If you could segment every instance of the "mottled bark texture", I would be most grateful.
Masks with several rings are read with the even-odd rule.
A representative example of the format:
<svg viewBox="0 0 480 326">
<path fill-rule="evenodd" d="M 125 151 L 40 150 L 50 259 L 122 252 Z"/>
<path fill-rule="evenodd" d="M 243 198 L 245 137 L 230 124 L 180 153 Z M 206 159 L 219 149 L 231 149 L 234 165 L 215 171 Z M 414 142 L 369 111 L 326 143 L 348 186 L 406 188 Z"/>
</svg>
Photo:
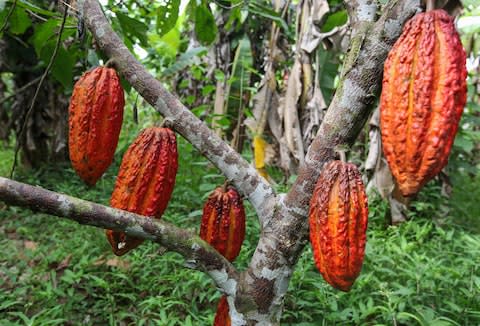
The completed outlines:
<svg viewBox="0 0 480 326">
<path fill-rule="evenodd" d="M 295 183 L 286 195 L 275 196 L 271 188 L 257 173 L 253 168 L 191 113 L 136 61 L 111 28 L 96 0 L 78 1 L 87 25 L 92 32 L 100 49 L 117 63 L 117 71 L 126 78 L 140 94 L 171 122 L 171 126 L 188 140 L 216 165 L 243 195 L 247 196 L 255 208 L 263 227 L 258 244 L 248 268 L 238 275 L 230 264 L 207 244 L 183 230 L 178 229 L 166 223 L 141 218 L 133 214 L 53 193 L 45 198 L 39 197 L 33 198 L 32 193 L 45 195 L 44 191 L 0 178 L 0 198 L 11 204 L 28 207 L 71 218 L 93 225 L 129 232 L 135 236 L 153 240 L 191 259 L 193 265 L 205 270 L 214 278 L 218 287 L 227 295 L 232 325 L 279 325 L 284 298 L 295 265 L 308 239 L 308 223 L 307 214 L 313 189 L 324 164 L 334 158 L 336 151 L 351 145 L 371 112 L 373 103 L 379 91 L 383 65 L 388 52 L 400 34 L 403 24 L 419 10 L 420 0 L 390 1 L 377 21 L 373 23 L 372 1 L 352 1 L 349 10 L 363 27 L 354 30 L 350 51 L 346 57 L 340 83 L 316 137 L 310 147 Z M 359 14 L 368 9 L 368 14 Z"/>
</svg>

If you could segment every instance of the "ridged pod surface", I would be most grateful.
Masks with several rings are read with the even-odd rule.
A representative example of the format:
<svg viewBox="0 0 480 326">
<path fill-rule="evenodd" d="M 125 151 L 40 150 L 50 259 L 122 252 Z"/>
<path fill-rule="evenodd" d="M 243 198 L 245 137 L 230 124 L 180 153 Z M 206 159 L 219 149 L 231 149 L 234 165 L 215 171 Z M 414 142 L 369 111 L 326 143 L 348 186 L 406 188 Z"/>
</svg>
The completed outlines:
<svg viewBox="0 0 480 326">
<path fill-rule="evenodd" d="M 390 52 L 385 63 L 380 108 L 382 142 L 385 155 L 393 175 L 396 179 L 403 196 L 410 196 L 418 192 L 422 186 L 440 172 L 447 163 L 450 151 L 466 101 L 466 55 L 454 26 L 453 19 L 443 10 L 434 10 L 424 13 L 420 13 L 407 22 L 401 35 Z"/>
<path fill-rule="evenodd" d="M 310 204 L 309 218 L 310 232 L 310 239 L 316 265 L 325 280 L 334 287 L 343 291 L 349 291 L 352 285 L 359 274 L 362 266 L 366 241 L 366 233 L 368 218 L 368 207 L 367 198 L 361 176 L 355 165 L 338 161 L 332 161 L 326 165 L 317 182 Z"/>
<path fill-rule="evenodd" d="M 230 186 L 226 187 L 217 187 L 209 196 L 204 206 L 200 231 L 200 237 L 211 245 L 229 261 L 233 261 L 239 254 L 245 235 L 245 213 L 241 197 L 233 187 Z"/>
<path fill-rule="evenodd" d="M 105 67 L 97 67 L 85 73 L 75 84 L 69 107 L 69 153 L 73 168 L 86 184 L 93 186 L 112 162 L 117 145 L 123 119 L 124 99 L 124 92 L 121 86 L 119 78 L 114 69 Z"/>
<path fill-rule="evenodd" d="M 169 128 L 152 127 L 143 130 L 133 143 L 129 147 L 123 158 L 112 195 L 110 203 L 112 207 L 132 212 L 149 217 L 160 218 L 167 206 L 173 192 L 178 165 L 178 159 L 176 139 L 174 132 Z M 128 236 L 123 232 L 106 230 L 107 237 L 116 255 L 122 255 L 141 244 L 143 239 Z"/>
<path fill-rule="evenodd" d="M 217 309 L 217 310 L 214 321 L 213 326 L 231 326 L 231 322 L 229 314 L 229 308 L 226 296 L 222 296 L 218 304 Z"/>
</svg>

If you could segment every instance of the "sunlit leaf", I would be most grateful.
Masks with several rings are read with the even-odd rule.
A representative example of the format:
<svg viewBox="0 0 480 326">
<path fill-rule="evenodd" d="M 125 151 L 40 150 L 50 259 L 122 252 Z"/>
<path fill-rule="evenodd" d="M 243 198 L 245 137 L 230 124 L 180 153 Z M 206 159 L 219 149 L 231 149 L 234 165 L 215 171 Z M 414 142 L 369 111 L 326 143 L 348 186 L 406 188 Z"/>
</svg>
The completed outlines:
<svg viewBox="0 0 480 326">
<path fill-rule="evenodd" d="M 136 19 L 131 18 L 123 13 L 117 11 L 116 14 L 118 20 L 123 31 L 132 41 L 138 40 L 143 47 L 149 47 L 148 39 L 146 34 L 148 30 L 148 26 L 141 22 Z"/>
<path fill-rule="evenodd" d="M 175 25 L 177 21 L 179 12 L 180 0 L 165 0 L 166 4 L 159 7 L 157 11 L 157 20 L 156 22 L 157 32 L 159 36 L 163 36 L 172 29 Z"/>
<path fill-rule="evenodd" d="M 215 40 L 217 33 L 217 28 L 214 17 L 210 9 L 207 4 L 202 4 L 197 6 L 195 10 L 195 33 L 199 41 L 205 44 L 210 44 Z"/>
</svg>

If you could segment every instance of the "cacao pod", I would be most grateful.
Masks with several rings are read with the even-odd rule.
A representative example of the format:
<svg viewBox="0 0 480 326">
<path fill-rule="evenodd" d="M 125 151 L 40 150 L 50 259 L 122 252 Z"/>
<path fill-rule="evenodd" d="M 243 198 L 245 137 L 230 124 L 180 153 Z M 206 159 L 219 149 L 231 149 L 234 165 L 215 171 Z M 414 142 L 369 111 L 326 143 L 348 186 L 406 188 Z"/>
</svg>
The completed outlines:
<svg viewBox="0 0 480 326">
<path fill-rule="evenodd" d="M 230 326 L 231 322 L 229 314 L 229 308 L 226 296 L 222 296 L 218 304 L 213 326 Z"/>
<path fill-rule="evenodd" d="M 447 163 L 462 112 L 466 102 L 466 55 L 454 26 L 453 19 L 443 10 L 435 10 L 424 13 L 420 13 L 408 21 L 400 37 L 392 48 L 385 63 L 380 107 L 381 131 L 384 153 L 393 174 L 403 195 L 410 196 L 418 192 L 422 186 L 439 173 Z"/>
<path fill-rule="evenodd" d="M 239 254 L 245 235 L 245 213 L 241 198 L 237 191 L 232 186 L 227 187 L 217 187 L 209 196 L 204 206 L 200 231 L 200 237 L 211 245 L 229 261 L 233 261 Z"/>
<path fill-rule="evenodd" d="M 97 67 L 85 73 L 75 84 L 69 107 L 69 153 L 73 168 L 80 177 L 89 185 L 93 186 L 112 162 L 117 145 L 123 119 L 124 99 L 124 93 L 119 78 L 114 69 L 105 67 Z"/>
<path fill-rule="evenodd" d="M 173 191 L 178 165 L 178 157 L 175 133 L 169 128 L 151 127 L 142 131 L 126 152 L 122 160 L 110 203 L 112 207 L 151 217 L 160 218 L 167 206 Z M 122 255 L 141 244 L 144 240 L 126 235 L 124 232 L 110 230 L 106 230 L 107 237 L 116 255 Z"/>
<path fill-rule="evenodd" d="M 310 231 L 310 239 L 316 265 L 325 280 L 334 287 L 343 291 L 349 291 L 353 283 L 359 274 L 362 266 L 366 241 L 366 231 L 368 219 L 368 207 L 367 198 L 361 176 L 355 165 L 338 161 L 332 161 L 326 165 L 317 182 L 310 203 L 309 219 Z"/>
</svg>

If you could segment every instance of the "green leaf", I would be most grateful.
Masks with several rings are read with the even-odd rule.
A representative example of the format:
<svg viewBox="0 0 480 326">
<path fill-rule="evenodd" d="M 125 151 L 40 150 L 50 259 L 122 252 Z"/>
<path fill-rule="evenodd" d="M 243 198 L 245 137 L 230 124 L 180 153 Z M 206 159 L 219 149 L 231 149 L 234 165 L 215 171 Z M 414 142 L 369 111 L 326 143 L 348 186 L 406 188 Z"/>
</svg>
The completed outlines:
<svg viewBox="0 0 480 326">
<path fill-rule="evenodd" d="M 148 39 L 146 34 L 148 30 L 148 26 L 141 22 L 135 19 L 131 18 L 124 14 L 120 12 L 116 11 L 115 13 L 122 29 L 125 34 L 129 38 L 134 42 L 135 38 L 139 40 L 140 44 L 144 47 L 149 47 Z"/>
<path fill-rule="evenodd" d="M 72 54 L 76 51 L 68 51 L 61 47 L 60 47 L 56 56 L 55 61 L 52 67 L 52 75 L 67 89 L 71 89 L 73 85 L 72 86 L 73 78 L 73 71 L 76 60 L 75 56 Z"/>
<path fill-rule="evenodd" d="M 322 27 L 322 32 L 328 32 L 332 30 L 333 28 L 346 24 L 348 19 L 347 11 L 346 10 L 342 10 L 334 13 L 328 16 L 323 26 Z"/>
<path fill-rule="evenodd" d="M 469 153 L 472 151 L 475 146 L 475 144 L 469 139 L 460 134 L 455 138 L 454 145 L 454 146 L 459 148 L 467 153 Z"/>
<path fill-rule="evenodd" d="M 172 29 L 175 25 L 177 21 L 178 17 L 180 4 L 180 0 L 165 0 L 166 4 L 158 8 L 157 13 L 157 20 L 156 22 L 157 32 L 159 36 L 163 36 Z"/>
<path fill-rule="evenodd" d="M 55 35 L 54 31 L 58 24 L 58 20 L 54 19 L 50 19 L 43 23 L 36 26 L 35 31 L 33 35 L 30 40 L 34 47 L 37 57 L 40 57 L 40 54 L 44 46 L 52 40 L 54 39 Z"/>
<path fill-rule="evenodd" d="M 73 70 L 76 60 L 75 55 L 76 51 L 68 51 L 61 47 L 58 50 L 57 55 L 53 64 L 51 72 L 54 78 L 58 81 L 67 89 L 71 89 L 73 80 Z M 40 54 L 40 58 L 47 64 L 50 60 L 55 46 L 55 42 L 50 42 L 45 45 Z"/>
<path fill-rule="evenodd" d="M 288 25 L 285 20 L 281 17 L 279 13 L 273 10 L 269 7 L 261 5 L 259 3 L 252 1 L 251 0 L 248 4 L 248 9 L 249 13 L 251 13 L 256 14 L 269 19 L 273 21 L 280 26 L 288 37 L 293 37 L 292 33 L 290 30 Z"/>
<path fill-rule="evenodd" d="M 194 59 L 197 57 L 201 57 L 207 53 L 207 48 L 205 47 L 199 47 L 191 49 L 190 50 L 184 53 L 182 53 L 176 62 L 163 71 L 163 76 L 172 75 L 180 71 L 194 63 Z"/>
<path fill-rule="evenodd" d="M 327 105 L 329 105 L 334 93 L 335 89 L 335 79 L 338 73 L 339 65 L 337 59 L 337 55 L 331 51 L 327 51 L 321 47 L 317 51 L 317 62 L 319 69 L 318 74 L 319 78 L 318 82 L 320 86 L 322 93 Z"/>
<path fill-rule="evenodd" d="M 206 44 L 211 44 L 215 40 L 217 33 L 217 28 L 214 17 L 210 9 L 206 4 L 203 3 L 195 8 L 195 33 L 197 38 L 200 42 Z"/>
<path fill-rule="evenodd" d="M 14 34 L 23 34 L 32 24 L 32 22 L 29 17 L 25 10 L 18 7 L 16 7 L 13 12 L 10 18 L 10 32 Z"/>
<path fill-rule="evenodd" d="M 226 91 L 226 101 L 225 105 L 228 109 L 228 113 L 238 112 L 239 109 L 243 108 L 245 103 L 242 103 L 244 94 L 250 82 L 251 71 L 253 68 L 253 60 L 249 38 L 245 37 L 239 41 L 235 54 L 234 60 L 232 64 L 231 72 L 231 76 L 228 81 L 228 87 Z"/>
<path fill-rule="evenodd" d="M 21 0 L 22 1 L 17 1 L 17 5 L 20 7 L 27 9 L 35 13 L 45 16 L 51 17 L 56 15 L 56 13 L 54 12 L 42 9 L 31 3 L 29 1 Z"/>
<path fill-rule="evenodd" d="M 98 56 L 95 50 L 89 49 L 87 55 L 87 62 L 88 62 L 90 66 L 98 66 L 100 65 L 100 61 Z"/>
</svg>

